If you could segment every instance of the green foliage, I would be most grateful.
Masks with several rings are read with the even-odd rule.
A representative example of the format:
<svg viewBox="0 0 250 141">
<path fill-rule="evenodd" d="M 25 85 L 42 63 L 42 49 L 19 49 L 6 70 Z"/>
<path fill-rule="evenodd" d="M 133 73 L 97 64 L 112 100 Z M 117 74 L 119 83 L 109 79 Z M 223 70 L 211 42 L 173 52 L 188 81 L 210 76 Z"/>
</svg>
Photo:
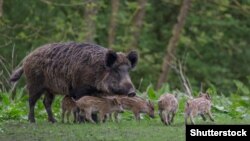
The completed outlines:
<svg viewBox="0 0 250 141">
<path fill-rule="evenodd" d="M 27 117 L 29 109 L 28 104 L 28 97 L 26 93 L 25 93 L 23 89 L 18 89 L 16 98 L 13 100 L 11 100 L 10 95 L 10 93 L 0 93 L 0 121 L 9 120 L 16 120 L 25 121 L 28 119 Z M 38 100 L 35 110 L 35 112 L 37 119 L 43 119 L 43 120 L 47 119 L 47 114 L 45 110 L 44 106 L 42 102 L 43 99 L 41 98 L 42 99 Z M 61 115 L 60 102 L 62 98 L 63 97 L 56 97 L 56 98 L 53 105 L 52 104 L 53 108 L 54 114 L 56 118 L 60 119 Z"/>
<path fill-rule="evenodd" d="M 228 0 L 220 1 L 213 0 L 204 2 L 195 0 L 192 4 L 189 14 L 176 51 L 176 59 L 184 62 L 183 71 L 189 79 L 193 90 L 193 95 L 196 97 L 199 91 L 201 81 L 204 85 L 204 90 L 211 94 L 213 101 L 213 111 L 220 114 L 224 114 L 236 119 L 250 119 L 249 105 L 250 91 L 249 87 L 250 83 L 249 67 L 250 57 L 249 39 L 250 27 L 249 9 L 250 5 L 249 1 L 232 1 Z M 27 120 L 28 106 L 26 93 L 23 88 L 25 84 L 23 80 L 19 83 L 16 96 L 14 100 L 10 100 L 8 91 L 12 88 L 8 80 L 10 75 L 13 70 L 29 52 L 42 45 L 47 43 L 73 41 L 82 42 L 85 38 L 84 3 L 77 0 L 35 1 L 5 0 L 3 7 L 3 17 L 0 18 L 0 118 L 1 121 L 9 119 L 22 120 Z M 157 101 L 160 96 L 165 93 L 173 93 L 177 94 L 179 102 L 179 112 L 183 114 L 186 101 L 188 98 L 182 91 L 182 85 L 179 79 L 179 75 L 175 71 L 171 70 L 169 76 L 168 83 L 164 84 L 159 90 L 155 89 L 167 43 L 171 36 L 171 30 L 175 22 L 180 7 L 181 1 L 160 0 L 162 1 L 148 1 L 146 7 L 146 12 L 140 34 L 138 47 L 134 48 L 139 51 L 140 57 L 136 70 L 131 73 L 131 77 L 138 91 L 138 95 L 151 100 L 157 105 Z M 127 51 L 133 48 L 129 46 L 133 37 L 131 34 L 133 17 L 138 9 L 139 5 L 137 2 L 126 0 L 120 2 L 120 6 L 118 14 L 117 27 L 115 41 L 112 48 L 118 51 Z M 111 10 L 111 1 L 101 1 L 97 3 L 98 7 L 98 13 L 94 18 L 96 25 L 96 32 L 95 39 L 96 43 L 107 47 L 108 28 L 110 20 Z M 35 109 L 38 120 L 42 119 L 46 119 L 47 115 L 40 99 Z M 60 119 L 60 103 L 61 97 L 57 97 L 53 106 L 53 110 L 55 114 L 56 118 Z M 130 120 L 134 118 L 129 111 L 123 114 L 124 120 Z M 150 120 L 145 115 L 144 120 Z"/>
<path fill-rule="evenodd" d="M 148 122 L 144 120 L 139 123 L 132 121 L 125 121 L 118 123 L 113 122 L 109 122 L 102 124 L 92 125 L 94 124 L 65 124 L 59 123 L 51 124 L 45 121 L 34 124 L 30 124 L 26 122 L 20 122 L 14 121 L 4 122 L 1 127 L 3 132 L 0 132 L 0 140 L 8 141 L 12 141 L 13 139 L 17 139 L 20 141 L 28 141 L 41 140 L 52 141 L 73 140 L 96 141 L 130 141 L 134 140 L 139 141 L 161 141 L 165 140 L 169 138 L 172 141 L 180 141 L 184 140 L 185 136 L 184 130 L 184 125 L 180 124 L 181 119 L 178 119 L 175 126 L 169 128 L 164 125 L 159 121 L 154 121 Z"/>
<path fill-rule="evenodd" d="M 183 115 L 178 114 L 173 124 L 173 125 L 167 127 L 158 120 L 153 120 L 149 121 L 143 120 L 141 122 L 129 121 L 123 121 L 119 123 L 109 122 L 102 124 L 92 125 L 94 124 L 68 124 L 56 123 L 52 124 L 45 121 L 39 121 L 35 124 L 31 124 L 27 122 L 13 121 L 8 121 L 0 122 L 0 140 L 7 141 L 13 141 L 13 139 L 17 139 L 20 141 L 27 141 L 42 140 L 51 141 L 74 140 L 93 140 L 100 141 L 98 140 L 123 141 L 133 140 L 140 141 L 161 141 L 165 140 L 178 141 L 185 141 L 185 126 L 183 120 Z M 223 114 L 215 114 L 216 119 L 216 124 L 244 124 L 249 123 L 250 120 L 242 119 L 233 119 Z M 201 118 L 198 118 L 196 124 L 204 124 Z M 214 124 L 211 122 L 206 122 L 206 124 Z"/>
<path fill-rule="evenodd" d="M 237 88 L 236 94 L 250 95 L 250 90 L 249 89 L 245 84 L 238 80 L 234 80 L 234 82 Z"/>
<path fill-rule="evenodd" d="M 185 72 L 190 80 L 194 90 L 198 90 L 200 82 L 204 83 L 206 88 L 214 86 L 222 93 L 227 94 L 238 91 L 235 85 L 241 83 L 246 86 L 250 86 L 249 75 L 250 69 L 247 67 L 250 61 L 249 36 L 250 28 L 249 8 L 250 6 L 249 1 L 235 1 L 225 0 L 221 1 L 213 0 L 204 2 L 195 0 L 192 4 L 183 33 L 180 38 L 180 42 L 176 51 L 176 59 L 185 61 Z M 41 0 L 35 1 L 5 0 L 3 7 L 3 17 L 0 18 L 0 59 L 5 59 L 7 69 L 0 64 L 0 84 L 0 89 L 6 91 L 10 89 L 9 85 L 6 81 L 14 68 L 27 54 L 36 48 L 46 43 L 72 41 L 82 42 L 86 37 L 84 15 L 85 2 L 77 0 L 65 0 L 45 1 Z M 150 83 L 155 87 L 158 79 L 165 50 L 171 34 L 171 30 L 176 20 L 180 7 L 181 1 L 159 0 L 161 1 L 147 1 L 146 12 L 141 30 L 139 41 L 139 45 L 136 49 L 140 54 L 140 59 L 136 70 L 130 74 L 136 87 L 140 85 L 139 91 L 144 91 Z M 126 51 L 132 48 L 129 43 L 133 37 L 131 34 L 133 17 L 138 9 L 140 5 L 134 1 L 126 0 L 121 1 L 117 18 L 117 27 L 115 41 L 113 48 L 118 51 Z M 95 41 L 99 44 L 107 47 L 108 27 L 109 27 L 111 11 L 111 1 L 98 1 L 98 13 L 95 17 L 96 27 Z M 181 87 L 178 74 L 170 70 L 169 81 L 169 86 L 173 89 L 180 89 Z M 249 93 L 244 87 L 243 93 Z M 24 86 L 24 81 L 18 87 Z"/>
<path fill-rule="evenodd" d="M 27 119 L 27 96 L 21 97 L 16 98 L 14 101 L 10 100 L 9 95 L 8 93 L 1 93 L 0 98 L 0 121 L 14 119 L 22 120 Z"/>
<path fill-rule="evenodd" d="M 250 99 L 250 95 L 239 89 L 243 86 L 239 85 L 242 86 L 238 88 L 240 93 L 231 93 L 228 97 L 223 94 L 218 94 L 218 90 L 215 88 L 209 88 L 206 90 L 212 98 L 212 109 L 214 113 L 225 114 L 231 118 L 242 119 L 249 119 L 250 115 L 250 111 L 249 109 L 250 105 L 249 101 Z M 0 94 L 0 121 L 12 119 L 17 120 L 27 120 L 28 108 L 28 98 L 24 89 L 18 89 L 16 98 L 14 100 L 10 100 L 10 94 L 4 92 Z M 150 100 L 154 103 L 155 107 L 156 120 L 160 119 L 157 114 L 158 106 L 157 108 L 157 103 L 160 96 L 165 93 L 176 94 L 178 99 L 179 103 L 178 113 L 183 115 L 186 103 L 189 98 L 186 94 L 178 90 L 173 90 L 175 91 L 170 90 L 168 83 L 158 90 L 155 90 L 152 85 L 149 85 L 146 90 L 147 91 L 141 92 L 137 92 L 138 95 L 146 99 Z M 43 96 L 37 103 L 35 111 L 36 113 L 36 118 L 39 120 L 43 120 L 47 119 L 47 114 L 44 107 L 43 102 L 42 104 Z M 61 110 L 60 106 L 61 104 L 62 96 L 56 96 L 53 106 L 53 112 L 56 118 L 60 121 L 61 117 Z M 129 121 L 134 120 L 133 112 L 127 111 L 122 114 L 122 120 Z M 152 120 L 146 115 L 142 113 L 142 118 L 147 121 Z M 199 95 L 194 95 L 195 97 Z M 195 93 L 199 92 L 192 92 Z"/>
</svg>

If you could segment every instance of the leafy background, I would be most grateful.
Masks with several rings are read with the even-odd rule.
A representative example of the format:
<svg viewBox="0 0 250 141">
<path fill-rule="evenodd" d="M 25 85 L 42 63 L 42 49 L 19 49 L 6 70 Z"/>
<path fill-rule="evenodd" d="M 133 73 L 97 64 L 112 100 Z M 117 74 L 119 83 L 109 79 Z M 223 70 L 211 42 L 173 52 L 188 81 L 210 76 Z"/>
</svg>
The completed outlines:
<svg viewBox="0 0 250 141">
<path fill-rule="evenodd" d="M 250 118 L 249 112 L 250 84 L 250 69 L 249 65 L 250 59 L 250 0 L 193 0 L 176 52 L 176 57 L 183 62 L 183 70 L 190 82 L 193 90 L 193 95 L 196 96 L 200 89 L 200 84 L 204 83 L 204 90 L 209 91 L 213 98 L 213 111 L 220 113 L 224 113 L 233 118 Z M 8 81 L 9 75 L 27 54 L 43 44 L 54 42 L 63 42 L 70 41 L 83 42 L 87 35 L 86 28 L 86 22 L 84 16 L 84 1 L 80 0 L 4 0 L 3 11 L 3 15 L 0 19 L 0 112 L 0 120 L 15 119 L 26 120 L 27 111 L 27 93 L 25 89 L 25 81 L 22 77 L 22 81 L 18 84 L 16 94 L 12 100 L 9 98 L 11 86 Z M 118 51 L 127 51 L 133 48 L 139 51 L 140 57 L 139 63 L 135 71 L 131 72 L 131 77 L 140 95 L 153 100 L 156 103 L 159 96 L 164 93 L 169 92 L 178 92 L 180 103 L 180 110 L 183 110 L 186 98 L 179 76 L 175 71 L 171 70 L 169 74 L 169 78 L 166 84 L 161 88 L 156 91 L 156 86 L 159 76 L 167 44 L 172 34 L 171 31 L 178 15 L 181 4 L 181 0 L 170 0 L 148 1 L 145 8 L 145 15 L 139 38 L 137 47 L 131 47 L 129 43 L 134 38 L 131 34 L 131 30 L 133 15 L 139 6 L 138 1 L 128 0 L 120 1 L 120 6 L 117 18 L 117 27 L 115 41 L 112 48 Z M 108 29 L 111 13 L 111 0 L 104 0 L 102 1 L 96 1 L 98 12 L 93 18 L 96 25 L 96 32 L 94 36 L 94 42 L 108 48 Z M 43 118 L 47 118 L 41 100 L 38 104 L 37 116 Z M 61 97 L 57 97 L 54 107 L 54 112 L 58 118 L 60 115 L 60 103 Z"/>
</svg>

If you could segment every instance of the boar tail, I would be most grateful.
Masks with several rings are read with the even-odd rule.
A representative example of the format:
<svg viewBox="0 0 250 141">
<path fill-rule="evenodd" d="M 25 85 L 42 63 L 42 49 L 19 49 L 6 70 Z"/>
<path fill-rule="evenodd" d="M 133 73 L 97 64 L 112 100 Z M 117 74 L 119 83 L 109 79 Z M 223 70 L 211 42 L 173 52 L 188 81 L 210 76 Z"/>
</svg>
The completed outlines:
<svg viewBox="0 0 250 141">
<path fill-rule="evenodd" d="M 23 67 L 19 67 L 19 68 L 15 70 L 15 71 L 10 77 L 10 82 L 14 82 L 18 81 L 23 73 Z"/>
</svg>

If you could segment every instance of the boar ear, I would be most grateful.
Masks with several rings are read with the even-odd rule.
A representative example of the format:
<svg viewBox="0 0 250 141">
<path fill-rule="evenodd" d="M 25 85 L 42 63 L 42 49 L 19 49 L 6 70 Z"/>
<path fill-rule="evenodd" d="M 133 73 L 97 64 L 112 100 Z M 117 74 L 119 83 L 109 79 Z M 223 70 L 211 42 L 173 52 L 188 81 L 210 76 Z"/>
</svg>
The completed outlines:
<svg viewBox="0 0 250 141">
<path fill-rule="evenodd" d="M 131 66 L 133 69 L 136 65 L 138 61 L 138 55 L 137 51 L 133 51 L 129 52 L 129 54 L 127 56 L 127 57 L 131 64 Z"/>
<path fill-rule="evenodd" d="M 154 105 L 152 101 L 149 100 L 150 105 L 152 109 L 154 109 Z"/>
<path fill-rule="evenodd" d="M 200 91 L 198 95 L 201 96 L 202 94 Z"/>
<path fill-rule="evenodd" d="M 107 54 L 106 52 L 105 62 L 106 64 L 105 65 L 110 68 L 110 66 L 111 68 L 117 59 L 117 55 L 116 52 L 112 51 L 113 50 L 108 50 Z"/>
<path fill-rule="evenodd" d="M 199 93 L 198 97 L 203 97 L 204 95 L 204 93 L 200 92 Z"/>
<path fill-rule="evenodd" d="M 154 104 L 149 100 L 147 100 L 148 104 L 151 106 Z"/>
<path fill-rule="evenodd" d="M 179 93 L 175 92 L 173 93 L 175 98 L 178 98 L 178 94 Z"/>
<path fill-rule="evenodd" d="M 113 105 L 118 105 L 118 101 L 117 98 L 114 98 L 113 101 Z"/>
<path fill-rule="evenodd" d="M 209 94 L 210 93 L 206 93 L 206 99 L 211 100 L 211 98 Z"/>
</svg>

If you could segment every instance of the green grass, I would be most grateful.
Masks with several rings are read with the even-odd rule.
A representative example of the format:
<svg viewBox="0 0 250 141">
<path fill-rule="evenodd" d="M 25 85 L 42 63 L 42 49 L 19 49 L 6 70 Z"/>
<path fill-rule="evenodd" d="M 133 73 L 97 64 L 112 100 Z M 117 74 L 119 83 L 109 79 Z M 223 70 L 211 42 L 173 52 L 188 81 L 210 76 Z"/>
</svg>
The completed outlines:
<svg viewBox="0 0 250 141">
<path fill-rule="evenodd" d="M 28 107 L 28 97 L 22 89 L 19 89 L 16 97 L 13 101 L 9 99 L 10 94 L 6 92 L 0 92 L 0 141 L 67 141 L 139 141 L 185 141 L 185 129 L 183 113 L 186 100 L 185 96 L 180 95 L 179 100 L 179 107 L 174 124 L 170 126 L 164 126 L 161 122 L 157 114 L 155 119 L 150 119 L 146 116 L 142 119 L 140 123 L 135 121 L 131 112 L 127 112 L 123 113 L 121 122 L 117 123 L 111 122 L 107 122 L 103 124 L 96 124 L 96 125 L 88 123 L 84 124 L 63 123 L 59 122 L 61 113 L 60 104 L 62 97 L 57 96 L 53 105 L 52 104 L 54 116 L 59 121 L 53 124 L 47 122 L 47 115 L 41 98 L 37 103 L 35 112 L 37 123 L 32 124 L 27 121 Z M 229 97 L 213 94 L 213 103 L 212 112 L 215 118 L 215 122 L 208 121 L 204 122 L 200 117 L 195 118 L 196 124 L 250 124 L 249 96 L 239 95 L 233 94 Z M 152 101 L 157 105 L 157 100 L 160 94 L 156 94 L 152 89 L 149 93 L 150 93 Z M 155 106 L 155 113 L 159 112 Z"/>
<path fill-rule="evenodd" d="M 54 124 L 48 123 L 45 119 L 43 120 L 39 119 L 35 124 L 28 123 L 27 121 L 14 121 L 16 120 L 2 121 L 0 124 L 0 140 L 3 141 L 42 141 L 78 141 L 134 141 L 164 141 L 185 141 L 185 127 L 183 117 L 183 115 L 179 113 L 173 125 L 169 126 L 165 126 L 160 122 L 159 118 L 147 120 L 147 119 L 142 120 L 139 122 L 123 120 L 119 123 L 109 122 L 102 124 L 96 124 L 96 125 L 88 123 L 84 124 L 62 123 L 58 122 Z M 216 121 L 213 123 L 209 121 L 203 122 L 200 117 L 196 118 L 196 123 L 199 124 L 249 124 L 250 120 L 233 119 L 229 116 L 225 114 L 219 114 L 215 113 L 214 115 Z"/>
</svg>

